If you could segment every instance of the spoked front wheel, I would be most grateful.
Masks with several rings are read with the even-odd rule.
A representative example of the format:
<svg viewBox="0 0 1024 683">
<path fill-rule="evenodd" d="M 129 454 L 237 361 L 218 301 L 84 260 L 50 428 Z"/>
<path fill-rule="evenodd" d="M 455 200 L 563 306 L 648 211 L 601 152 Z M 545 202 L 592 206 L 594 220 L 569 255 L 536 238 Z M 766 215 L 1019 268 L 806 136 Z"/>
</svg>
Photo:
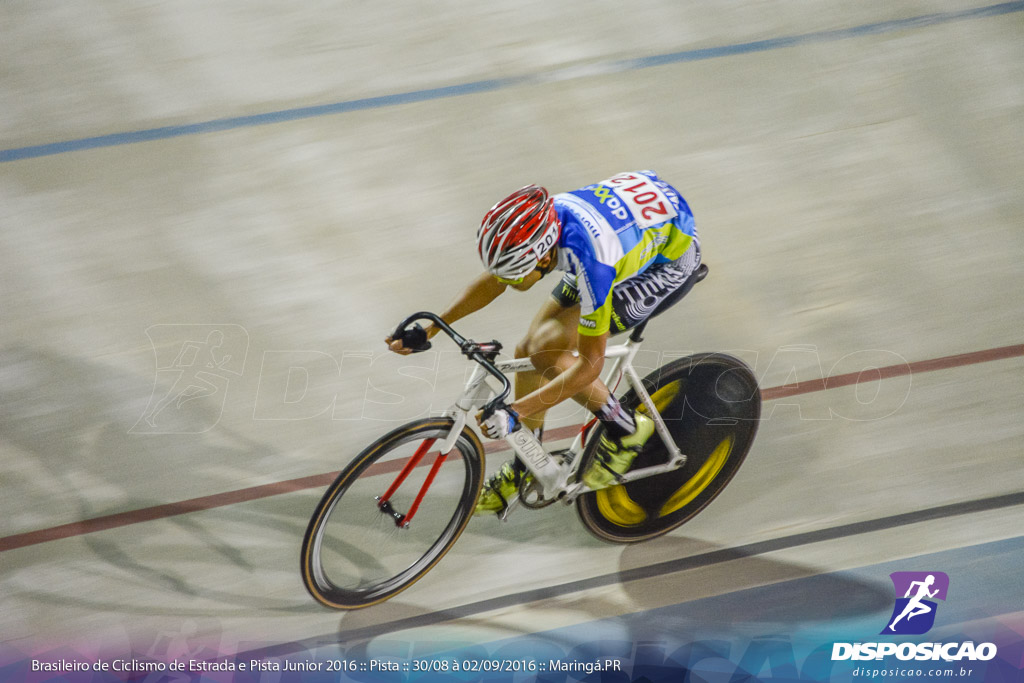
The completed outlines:
<svg viewBox="0 0 1024 683">
<path fill-rule="evenodd" d="M 659 369 L 644 379 L 644 385 L 674 440 L 687 459 L 684 466 L 674 471 L 587 493 L 577 499 L 577 511 L 584 526 L 599 539 L 616 543 L 636 543 L 664 534 L 682 525 L 704 509 L 729 483 L 744 460 L 753 442 L 760 417 L 761 399 L 757 381 L 750 368 L 738 359 L 724 354 L 708 353 L 681 358 Z M 659 434 L 654 434 L 633 463 L 632 469 L 665 463 L 669 457 Z M 590 440 L 582 457 L 580 471 L 584 472 L 593 460 L 600 437 L 599 431 Z M 631 390 L 622 399 L 623 404 L 645 413 L 636 394 Z"/>
<path fill-rule="evenodd" d="M 447 457 L 436 450 L 454 427 L 452 418 L 414 421 L 389 433 L 362 452 L 339 475 L 326 492 L 312 516 L 302 544 L 301 567 L 305 587 L 319 603 L 335 609 L 353 609 L 366 607 L 393 597 L 419 579 L 443 557 L 469 523 L 483 482 L 482 445 L 474 432 L 464 428 Z"/>
</svg>

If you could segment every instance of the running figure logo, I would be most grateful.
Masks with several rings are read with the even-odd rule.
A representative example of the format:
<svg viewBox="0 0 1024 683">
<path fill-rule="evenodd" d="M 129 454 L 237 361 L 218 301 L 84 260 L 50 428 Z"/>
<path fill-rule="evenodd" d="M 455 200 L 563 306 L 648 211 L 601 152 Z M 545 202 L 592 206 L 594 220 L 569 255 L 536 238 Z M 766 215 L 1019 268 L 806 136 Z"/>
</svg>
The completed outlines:
<svg viewBox="0 0 1024 683">
<path fill-rule="evenodd" d="M 887 626 L 880 634 L 918 635 L 923 634 L 932 628 L 936 616 L 937 604 L 934 600 L 946 600 L 949 583 L 949 578 L 944 572 L 895 572 L 890 575 L 897 595 L 894 608 Z"/>
<path fill-rule="evenodd" d="M 146 330 L 156 357 L 156 376 L 153 393 L 143 415 L 129 432 L 136 433 L 165 434 L 172 433 L 201 433 L 209 430 L 220 420 L 230 380 L 241 376 L 249 343 L 248 333 L 238 325 L 154 325 Z"/>
</svg>

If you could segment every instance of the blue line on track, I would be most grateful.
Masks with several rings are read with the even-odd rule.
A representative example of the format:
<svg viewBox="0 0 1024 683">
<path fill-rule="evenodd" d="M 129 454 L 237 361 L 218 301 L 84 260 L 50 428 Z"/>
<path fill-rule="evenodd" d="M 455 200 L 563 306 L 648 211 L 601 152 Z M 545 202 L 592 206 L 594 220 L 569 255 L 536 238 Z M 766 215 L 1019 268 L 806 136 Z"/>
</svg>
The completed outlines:
<svg viewBox="0 0 1024 683">
<path fill-rule="evenodd" d="M 443 99 L 504 89 L 524 85 L 534 85 L 597 75 L 650 68 L 664 65 L 742 55 L 815 43 L 833 42 L 858 37 L 918 29 L 952 22 L 1003 15 L 1024 11 L 1024 0 L 1017 0 L 988 6 L 867 24 L 843 29 L 823 31 L 709 48 L 682 51 L 625 60 L 606 62 L 579 68 L 571 67 L 517 77 L 483 80 L 447 86 L 251 115 L 216 119 L 197 123 L 168 126 L 0 150 L 0 163 L 79 151 L 251 127 L 426 101 Z"/>
</svg>

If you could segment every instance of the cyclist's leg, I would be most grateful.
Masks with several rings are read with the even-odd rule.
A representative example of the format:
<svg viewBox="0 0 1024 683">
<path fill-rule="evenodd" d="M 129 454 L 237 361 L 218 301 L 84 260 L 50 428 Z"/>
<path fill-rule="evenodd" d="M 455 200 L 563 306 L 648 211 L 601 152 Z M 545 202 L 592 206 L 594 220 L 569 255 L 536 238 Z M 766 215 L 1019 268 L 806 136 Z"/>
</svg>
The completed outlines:
<svg viewBox="0 0 1024 683">
<path fill-rule="evenodd" d="M 573 276 L 565 275 L 552 292 L 552 297 L 541 309 L 533 321 L 526 336 L 517 347 L 516 358 L 531 358 L 536 371 L 517 374 L 516 394 L 517 398 L 531 393 L 573 365 L 578 359 L 572 353 L 577 350 L 580 309 L 580 296 Z M 573 400 L 595 414 L 599 414 L 609 403 L 611 392 L 600 379 L 596 379 L 592 384 L 573 396 Z M 524 419 L 524 424 L 533 430 L 543 426 L 544 413 Z"/>
<path fill-rule="evenodd" d="M 579 305 L 570 303 L 566 306 L 551 298 L 543 305 L 534 318 L 525 337 L 516 346 L 515 358 L 531 358 L 535 369 L 515 373 L 515 397 L 520 398 L 540 388 L 560 371 L 562 355 L 572 358 L 572 351 L 575 347 L 575 323 L 579 315 Z M 504 464 L 488 481 L 482 491 L 476 506 L 475 514 L 500 513 L 506 509 L 512 496 L 518 491 L 528 475 L 525 465 L 516 458 Z M 523 426 L 536 432 L 543 427 L 545 412 L 521 417 Z"/>
<path fill-rule="evenodd" d="M 598 489 L 611 485 L 617 476 L 626 472 L 655 430 L 654 422 L 648 417 L 625 408 L 615 397 L 610 398 L 595 414 L 605 427 L 595 458 L 583 474 L 583 482 L 591 488 Z M 673 295 L 680 291 L 699 262 L 699 250 L 695 248 L 683 258 L 676 261 L 653 266 L 643 273 L 622 283 L 613 290 L 611 324 L 613 333 L 624 332 L 640 324 L 656 313 L 663 302 L 670 306 Z"/>
<path fill-rule="evenodd" d="M 517 399 L 538 389 L 576 362 L 573 352 L 576 346 L 576 331 L 579 315 L 579 304 L 566 308 L 553 301 L 548 301 L 536 316 L 528 334 L 517 346 L 516 358 L 531 358 L 535 370 L 516 373 L 515 391 Z M 488 481 L 481 493 L 474 514 L 500 513 L 507 508 L 512 497 L 530 477 L 526 467 L 517 457 L 504 464 Z M 612 395 L 599 379 L 573 398 L 596 414 Z M 543 427 L 547 410 L 521 418 L 522 425 L 538 434 Z"/>
<path fill-rule="evenodd" d="M 552 298 L 545 302 L 534 318 L 526 335 L 516 347 L 516 358 L 530 358 L 536 370 L 516 373 L 515 396 L 520 398 L 538 389 L 567 368 L 576 360 L 572 354 L 576 347 L 576 328 L 579 317 L 579 304 L 568 303 Z M 523 418 L 522 423 L 530 429 L 537 429 L 543 426 L 545 416 L 544 412 Z"/>
<path fill-rule="evenodd" d="M 577 347 L 577 333 L 580 310 L 578 291 L 572 276 L 565 276 L 552 292 L 552 298 L 543 305 L 531 324 L 528 333 L 517 346 L 516 358 L 531 358 L 536 371 L 517 374 L 516 397 L 522 397 L 534 391 L 571 366 L 577 359 L 573 354 Z M 625 332 L 644 321 L 680 288 L 701 263 L 699 243 L 694 242 L 693 246 L 681 257 L 675 261 L 656 265 L 644 273 L 622 283 L 612 291 L 612 334 Z M 610 395 L 608 388 L 599 379 L 572 398 L 595 414 L 606 406 Z M 544 415 L 540 414 L 523 419 L 524 425 L 534 429 L 543 425 Z"/>
</svg>

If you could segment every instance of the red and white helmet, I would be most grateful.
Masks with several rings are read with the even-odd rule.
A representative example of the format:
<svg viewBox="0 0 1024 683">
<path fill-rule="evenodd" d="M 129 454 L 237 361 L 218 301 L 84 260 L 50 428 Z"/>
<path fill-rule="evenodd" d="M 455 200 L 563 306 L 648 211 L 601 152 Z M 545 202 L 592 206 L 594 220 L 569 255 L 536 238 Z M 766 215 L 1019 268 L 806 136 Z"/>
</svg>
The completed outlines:
<svg viewBox="0 0 1024 683">
<path fill-rule="evenodd" d="M 486 270 L 500 278 L 514 280 L 523 278 L 535 268 L 538 261 L 554 247 L 559 237 L 560 225 L 554 206 L 554 201 L 545 188 L 535 185 L 530 185 L 520 189 L 493 206 L 483 219 L 477 233 L 478 251 Z"/>
</svg>

